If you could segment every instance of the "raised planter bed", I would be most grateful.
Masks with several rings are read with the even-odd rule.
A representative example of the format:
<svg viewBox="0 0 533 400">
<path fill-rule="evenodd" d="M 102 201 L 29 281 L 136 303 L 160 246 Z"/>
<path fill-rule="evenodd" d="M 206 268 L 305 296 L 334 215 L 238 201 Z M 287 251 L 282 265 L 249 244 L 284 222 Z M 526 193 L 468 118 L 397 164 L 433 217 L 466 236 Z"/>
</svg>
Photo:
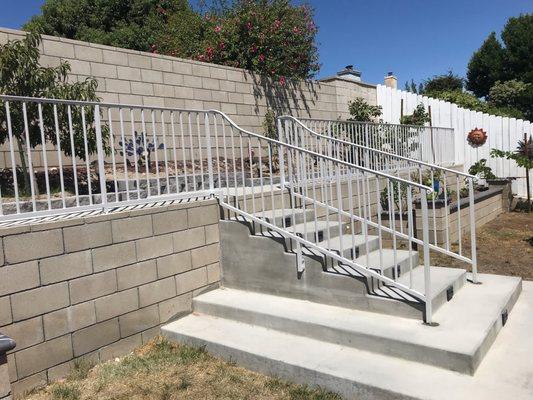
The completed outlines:
<svg viewBox="0 0 533 400">
<path fill-rule="evenodd" d="M 460 217 L 461 237 L 470 232 L 470 202 L 468 197 L 454 202 L 449 202 L 448 207 L 445 207 L 444 200 L 440 199 L 436 200 L 434 210 L 432 201 L 428 201 L 429 208 L 428 213 L 429 218 L 430 242 L 435 244 L 435 238 L 438 245 L 445 245 L 447 236 L 450 244 L 459 241 L 459 219 Z M 486 191 L 477 191 L 474 196 L 475 219 L 476 229 L 493 220 L 500 214 L 508 209 L 509 205 L 510 182 L 508 180 L 503 184 L 490 186 Z M 420 208 L 420 203 L 416 204 L 417 237 L 422 237 L 422 228 Z M 446 234 L 446 225 L 448 225 L 448 231 Z"/>
</svg>

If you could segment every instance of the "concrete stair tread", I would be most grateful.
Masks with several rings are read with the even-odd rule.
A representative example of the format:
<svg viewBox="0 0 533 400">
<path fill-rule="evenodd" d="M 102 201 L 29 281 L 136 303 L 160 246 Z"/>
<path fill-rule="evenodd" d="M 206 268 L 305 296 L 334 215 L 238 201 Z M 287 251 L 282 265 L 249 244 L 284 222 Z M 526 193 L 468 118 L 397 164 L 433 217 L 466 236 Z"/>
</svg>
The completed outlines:
<svg viewBox="0 0 533 400">
<path fill-rule="evenodd" d="M 501 313 L 504 308 L 511 309 L 514 301 L 520 292 L 521 282 L 520 278 L 489 275 L 481 275 L 488 285 L 477 285 L 469 284 L 435 314 L 435 319 L 439 326 L 431 327 L 422 324 L 419 320 L 333 306 L 302 300 L 232 289 L 218 289 L 194 298 L 194 310 L 200 312 L 300 335 L 396 356 L 435 365 L 465 373 L 473 372 L 483 357 L 495 335 L 490 335 L 494 325 L 501 322 Z"/>
<path fill-rule="evenodd" d="M 472 376 L 408 360 L 271 329 L 264 327 L 198 313 L 193 314 L 162 327 L 162 331 L 169 339 L 200 346 L 205 345 L 208 351 L 250 369 L 298 382 L 333 390 L 347 398 L 368 399 L 374 398 L 455 399 L 529 399 L 533 390 L 533 383 L 530 378 L 533 370 L 529 355 L 532 350 L 530 338 L 530 332 L 533 326 L 530 310 L 533 305 L 533 282 L 528 294 L 520 299 L 507 324 L 476 374 Z M 420 334 L 413 335 L 409 325 L 403 331 L 395 329 L 394 334 L 410 336 L 413 341 L 425 337 L 432 346 L 444 346 L 457 338 L 459 334 L 456 330 L 465 331 L 468 327 L 464 323 L 446 327 L 444 323 L 437 327 L 427 327 L 416 321 L 402 319 L 403 324 L 411 324 Z M 466 302 L 467 309 L 460 313 L 473 316 L 471 328 L 477 328 L 482 319 L 473 311 L 485 309 L 478 303 Z M 479 286 L 471 285 L 468 290 L 472 289 L 477 296 L 492 294 L 503 298 L 500 287 Z M 317 314 L 312 303 L 300 312 L 309 311 L 307 315 L 338 320 L 337 315 L 325 313 Z M 266 312 L 279 313 L 279 303 L 265 303 Z M 466 336 L 466 342 L 459 341 L 455 344 L 466 350 L 466 344 L 475 342 L 475 337 Z M 342 319 L 339 323 L 356 324 L 352 318 Z M 358 328 L 371 330 L 371 326 L 363 324 L 358 320 Z M 389 325 L 393 328 L 397 326 L 399 318 L 395 318 Z M 514 278 L 505 277 L 505 287 L 509 285 Z M 329 336 L 327 329 L 322 329 L 324 337 Z M 386 323 L 391 321 L 391 317 L 383 317 Z M 367 324 L 378 320 L 370 318 Z M 252 307 L 241 302 L 242 307 Z M 288 313 L 292 307 L 284 307 Z M 483 318 L 489 313 L 482 312 Z"/>
<path fill-rule="evenodd" d="M 329 244 L 330 249 L 340 251 L 341 247 L 341 237 L 342 239 L 342 248 L 344 251 L 351 248 L 353 243 L 354 247 L 363 246 L 365 243 L 365 235 L 353 235 L 354 240 L 352 244 L 352 235 L 350 234 L 344 234 L 341 236 L 337 236 L 330 239 Z M 328 246 L 328 240 L 324 240 L 318 244 L 326 249 Z M 378 236 L 368 235 L 367 237 L 369 241 L 379 240 Z"/>
<path fill-rule="evenodd" d="M 322 231 L 327 230 L 329 224 L 330 232 L 335 235 L 339 234 L 338 233 L 339 222 L 335 220 L 336 221 L 328 221 L 330 222 L 320 220 L 314 221 L 309 221 L 305 223 L 299 223 L 287 229 L 290 232 L 294 232 L 298 234 L 303 234 L 306 230 L 307 234 L 317 231 Z M 343 227 L 344 225 L 342 222 L 341 224 Z"/>
<path fill-rule="evenodd" d="M 395 263 L 394 254 L 394 250 L 389 248 L 382 248 L 381 251 L 383 255 L 383 265 L 381 265 L 380 250 L 376 250 L 372 251 L 368 255 L 363 255 L 357 258 L 355 262 L 366 267 L 374 269 L 383 271 L 390 268 L 404 261 L 409 259 L 411 253 L 407 250 L 400 250 L 402 249 L 396 251 L 396 264 Z M 417 254 L 417 251 L 412 251 L 411 254 Z M 406 271 L 402 271 L 401 270 L 402 274 Z M 416 267 L 413 265 L 413 269 Z"/>
<path fill-rule="evenodd" d="M 257 212 L 253 215 L 260 218 L 264 217 L 267 218 L 271 219 L 274 218 L 279 218 L 284 216 L 287 217 L 291 217 L 292 215 L 293 210 L 289 208 L 287 209 L 280 209 L 268 210 Z M 295 208 L 294 210 L 294 214 L 297 215 L 302 215 L 304 212 L 304 210 L 299 208 Z M 308 209 L 306 211 L 307 213 L 311 213 L 313 211 Z"/>
<path fill-rule="evenodd" d="M 440 267 L 430 266 L 431 287 L 432 297 L 434 298 L 444 291 L 445 291 L 459 279 L 460 279 L 466 275 L 466 270 L 456 268 Z M 424 293 L 424 266 L 420 265 L 413 269 L 411 274 L 409 271 L 405 271 L 396 281 L 419 292 Z"/>
</svg>

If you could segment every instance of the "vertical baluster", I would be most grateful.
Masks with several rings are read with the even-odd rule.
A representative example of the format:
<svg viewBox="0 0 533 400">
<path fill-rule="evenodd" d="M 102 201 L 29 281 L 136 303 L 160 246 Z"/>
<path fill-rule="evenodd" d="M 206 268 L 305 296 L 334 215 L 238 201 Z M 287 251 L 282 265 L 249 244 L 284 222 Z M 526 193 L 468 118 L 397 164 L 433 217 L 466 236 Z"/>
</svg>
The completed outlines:
<svg viewBox="0 0 533 400">
<path fill-rule="evenodd" d="M 148 151 L 146 135 L 146 126 L 144 114 L 144 109 L 141 109 L 141 121 L 142 137 L 144 148 L 143 147 L 144 150 L 145 160 L 144 160 L 146 168 L 146 198 L 147 198 L 151 197 L 151 193 L 150 172 L 150 168 L 148 160 Z"/>
<path fill-rule="evenodd" d="M 90 164 L 88 147 L 87 134 L 86 124 L 85 111 L 85 107 L 81 105 L 82 128 L 83 137 L 84 143 L 84 150 L 86 165 L 86 175 L 88 187 L 88 191 L 89 203 L 91 205 L 93 204 L 92 193 L 90 173 Z"/>
<path fill-rule="evenodd" d="M 20 203 L 18 186 L 17 173 L 16 162 L 15 157 L 14 146 L 11 117 L 10 105 L 9 101 L 6 101 L 5 104 L 7 124 L 8 135 L 9 139 L 9 146 L 11 161 L 13 181 L 14 191 L 15 196 L 16 210 L 17 214 L 20 214 Z M 62 193 L 64 193 L 64 189 L 62 187 Z M 57 123 L 56 125 L 56 133 L 57 131 Z M 59 147 L 59 139 L 58 142 Z M 55 111 L 55 104 L 54 109 Z"/>
<path fill-rule="evenodd" d="M 134 167 L 135 177 L 137 196 L 137 200 L 140 200 L 141 196 L 140 179 L 139 173 L 138 156 L 139 156 L 137 146 L 137 138 L 135 130 L 135 123 L 134 112 L 132 108 L 130 108 L 131 134 L 132 141 L 133 145 L 133 153 Z"/>
<path fill-rule="evenodd" d="M 124 123 L 123 119 L 122 108 L 119 107 L 118 111 L 119 113 L 120 136 L 122 144 L 123 162 L 124 174 L 124 178 L 126 189 L 126 198 L 128 202 L 130 199 L 130 194 L 127 155 L 125 139 Z M 109 121 L 110 133 L 110 141 L 112 156 L 113 178 L 115 186 L 115 195 L 117 202 L 118 200 L 117 177 L 115 155 L 114 135 L 112 129 L 112 124 L 111 117 L 110 108 L 108 108 Z"/>
<path fill-rule="evenodd" d="M 189 131 L 190 149 L 191 160 L 192 170 L 192 191 L 197 191 L 198 189 L 196 179 L 196 168 L 194 154 L 194 147 L 193 132 L 192 127 L 191 112 L 189 112 L 188 115 L 188 127 Z"/>
<path fill-rule="evenodd" d="M 471 251 L 472 277 L 473 283 L 478 284 L 477 265 L 477 260 L 476 237 L 475 214 L 474 195 L 473 182 L 473 178 L 468 178 L 469 198 L 469 213 L 470 217 Z"/>
<path fill-rule="evenodd" d="M 161 194 L 161 187 L 159 171 L 158 147 L 157 134 L 156 125 L 156 121 L 155 123 L 156 117 L 155 112 L 153 109 L 151 112 L 152 127 L 153 147 L 153 151 L 155 158 L 155 169 L 157 189 L 157 195 L 160 196 Z M 162 111 L 161 114 L 162 116 Z"/>
<path fill-rule="evenodd" d="M 170 183 L 169 166 L 167 150 L 166 137 L 166 131 L 164 115 L 164 110 L 162 110 L 160 114 L 161 114 L 161 127 L 162 139 L 163 149 L 164 163 L 166 183 L 166 193 L 170 195 Z M 158 150 L 157 146 L 154 150 L 157 154 Z"/>
<path fill-rule="evenodd" d="M 63 157 L 61 149 L 61 139 L 59 129 L 57 106 L 56 104 L 53 105 L 54 121 L 55 133 L 57 145 L 57 153 L 59 168 L 60 181 L 62 204 L 62 208 L 65 209 L 66 207 L 65 186 L 64 184 L 63 163 Z M 10 134 L 10 150 L 13 150 L 11 143 L 12 139 Z M 20 212 L 18 202 L 17 200 L 17 212 Z M 18 190 L 16 190 L 16 197 L 18 200 Z M 15 185 L 17 181 L 14 177 L 14 179 Z M 8 119 L 8 124 L 10 124 L 9 119 Z M 9 113 L 8 114 L 8 118 L 9 118 Z"/>
<path fill-rule="evenodd" d="M 198 141 L 199 159 L 201 186 L 202 190 L 205 190 L 204 173 L 203 163 L 202 144 L 201 136 L 200 123 L 200 116 L 201 115 L 197 114 L 196 121 L 197 133 Z"/>
<path fill-rule="evenodd" d="M 175 194 L 179 193 L 178 175 L 178 165 L 177 148 L 176 137 L 175 122 L 175 118 L 174 111 L 171 111 L 170 114 L 171 133 L 172 141 L 172 153 L 174 165 L 174 175 L 175 173 L 174 179 L 176 187 Z M 181 112 L 177 111 L 180 115 L 181 118 Z M 170 187 L 169 189 L 169 194 L 170 192 Z"/>
<path fill-rule="evenodd" d="M 41 136 L 42 149 L 43 157 L 44 170 L 45 174 L 45 184 L 46 188 L 47 198 L 48 209 L 51 210 L 52 208 L 51 201 L 51 197 L 49 177 L 48 164 L 47 159 L 46 144 L 46 140 L 44 132 L 44 124 L 42 110 L 42 104 L 38 102 L 39 125 Z"/>
<path fill-rule="evenodd" d="M 76 162 L 76 155 L 74 141 L 74 136 L 72 118 L 72 114 L 71 107 L 69 104 L 67 107 L 68 120 L 70 140 L 71 150 L 71 155 L 73 170 L 74 186 L 75 192 L 76 206 L 80 206 L 79 197 L 78 182 Z"/>
</svg>

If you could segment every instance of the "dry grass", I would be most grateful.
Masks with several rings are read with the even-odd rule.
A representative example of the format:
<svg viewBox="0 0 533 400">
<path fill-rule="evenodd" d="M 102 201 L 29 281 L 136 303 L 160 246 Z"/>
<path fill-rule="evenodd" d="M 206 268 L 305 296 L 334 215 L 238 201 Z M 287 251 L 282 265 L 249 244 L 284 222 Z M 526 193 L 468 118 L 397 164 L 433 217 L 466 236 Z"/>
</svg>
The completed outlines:
<svg viewBox="0 0 533 400">
<path fill-rule="evenodd" d="M 304 386 L 287 383 L 281 380 L 252 372 L 211 356 L 202 349 L 173 344 L 162 338 L 158 338 L 148 344 L 138 349 L 133 353 L 117 361 L 112 361 L 94 366 L 82 362 L 77 364 L 72 372 L 65 380 L 52 384 L 45 388 L 28 395 L 25 399 L 30 400 L 150 399 L 165 400 L 188 399 L 226 399 L 323 400 L 341 400 L 338 395 L 319 389 L 312 389 Z"/>
<path fill-rule="evenodd" d="M 533 213 L 512 212 L 502 214 L 492 221 L 477 230 L 477 245 L 478 271 L 482 273 L 488 273 L 504 275 L 519 276 L 527 280 L 533 280 Z M 464 263 L 432 252 L 432 265 L 465 268 Z M 469 240 L 465 237 L 463 248 L 468 255 L 470 253 Z"/>
</svg>

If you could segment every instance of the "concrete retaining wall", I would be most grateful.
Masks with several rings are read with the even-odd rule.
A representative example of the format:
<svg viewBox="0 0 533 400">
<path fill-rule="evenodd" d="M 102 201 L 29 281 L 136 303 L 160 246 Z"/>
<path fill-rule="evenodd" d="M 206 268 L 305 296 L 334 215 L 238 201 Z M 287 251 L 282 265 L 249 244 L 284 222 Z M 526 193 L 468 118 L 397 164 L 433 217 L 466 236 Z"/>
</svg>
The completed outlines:
<svg viewBox="0 0 533 400">
<path fill-rule="evenodd" d="M 148 209 L 9 228 L 0 229 L 0 331 L 16 340 L 17 346 L 6 358 L 15 394 L 60 378 L 68 372 L 74 359 L 84 357 L 96 360 L 106 360 L 124 354 L 158 334 L 160 325 L 191 310 L 192 297 L 197 293 L 218 286 L 220 274 L 219 259 L 219 209 L 216 200 L 206 200 Z"/>
</svg>

